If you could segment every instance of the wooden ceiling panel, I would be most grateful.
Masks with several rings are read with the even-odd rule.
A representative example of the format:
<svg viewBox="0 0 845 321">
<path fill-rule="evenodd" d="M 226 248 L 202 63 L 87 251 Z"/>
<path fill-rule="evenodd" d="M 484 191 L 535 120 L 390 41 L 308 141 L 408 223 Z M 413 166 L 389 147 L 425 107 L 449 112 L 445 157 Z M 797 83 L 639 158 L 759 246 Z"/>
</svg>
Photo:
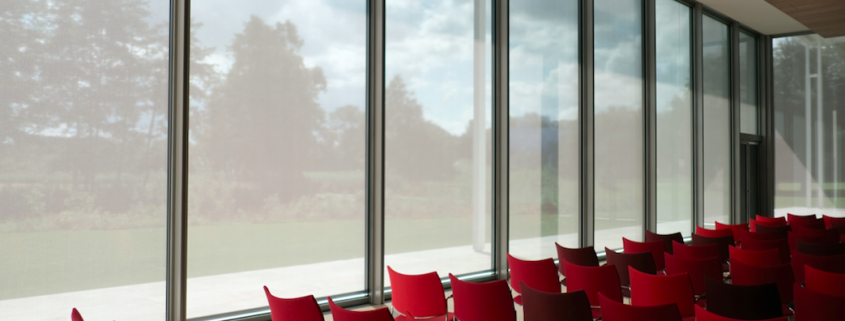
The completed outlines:
<svg viewBox="0 0 845 321">
<path fill-rule="evenodd" d="M 769 3 L 823 37 L 827 38 L 834 37 L 845 36 L 845 0 L 765 0 Z"/>
</svg>

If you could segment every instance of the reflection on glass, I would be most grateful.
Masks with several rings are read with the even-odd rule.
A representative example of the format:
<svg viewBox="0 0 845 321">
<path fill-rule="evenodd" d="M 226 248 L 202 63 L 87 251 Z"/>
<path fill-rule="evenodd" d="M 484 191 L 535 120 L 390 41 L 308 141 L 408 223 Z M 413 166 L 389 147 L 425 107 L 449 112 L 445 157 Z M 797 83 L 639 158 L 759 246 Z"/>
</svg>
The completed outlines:
<svg viewBox="0 0 845 321">
<path fill-rule="evenodd" d="M 739 41 L 739 49 L 740 87 L 741 111 L 740 121 L 742 133 L 758 135 L 757 86 L 757 52 L 756 48 L 757 44 L 756 38 L 744 32 L 740 32 Z"/>
<path fill-rule="evenodd" d="M 386 32 L 385 153 L 385 263 L 403 274 L 436 271 L 443 276 L 491 269 L 490 245 L 491 211 L 489 204 L 491 187 L 491 37 L 491 5 L 489 1 L 465 1 L 460 7 L 449 1 L 412 1 L 388 0 L 386 4 Z"/>
<path fill-rule="evenodd" d="M 730 74 L 728 26 L 708 16 L 703 17 L 703 48 L 704 126 L 704 205 L 705 225 L 712 228 L 713 221 L 725 223 L 730 223 L 730 120 Z"/>
<path fill-rule="evenodd" d="M 579 92 L 578 1 L 560 1 L 556 0 L 534 1 L 516 0 L 510 2 L 510 68 L 509 77 L 510 117 L 509 232 L 510 238 L 509 253 L 521 258 L 532 259 L 556 257 L 555 242 L 568 247 L 578 247 L 579 201 L 579 129 L 578 120 Z"/>
<path fill-rule="evenodd" d="M 788 213 L 807 215 L 813 214 L 845 217 L 845 184 L 840 182 L 845 171 L 845 163 L 840 160 L 845 149 L 845 132 L 842 119 L 845 112 L 845 80 L 841 69 L 845 64 L 845 37 L 823 38 L 815 34 L 775 39 L 773 44 L 775 132 L 775 216 L 784 216 Z"/>
<path fill-rule="evenodd" d="M 163 320 L 165 312 L 165 280 L 166 243 L 168 67 L 168 1 L 4 1 L 0 8 L 0 142 L 0 320 L 68 320 L 72 307 L 77 307 L 88 320 Z"/>
<path fill-rule="evenodd" d="M 365 163 L 366 1 L 343 1 L 288 0 L 284 1 L 257 1 L 199 2 L 192 5 L 191 100 L 189 230 L 187 314 L 189 318 L 259 307 L 268 305 L 261 286 L 267 285 L 274 294 L 283 297 L 295 297 L 312 294 L 318 297 L 364 289 L 365 199 Z"/>
<path fill-rule="evenodd" d="M 595 95 L 595 247 L 600 250 L 605 247 L 622 248 L 622 236 L 634 240 L 642 240 L 643 202 L 643 103 L 642 62 L 642 3 L 636 0 L 613 1 L 609 0 L 596 0 L 594 5 Z"/>
<path fill-rule="evenodd" d="M 692 130 L 691 69 L 691 8 L 674 0 L 657 0 L 656 5 L 656 49 L 657 147 L 657 232 L 666 234 L 680 231 L 685 235 L 689 235 L 692 215 Z"/>
</svg>

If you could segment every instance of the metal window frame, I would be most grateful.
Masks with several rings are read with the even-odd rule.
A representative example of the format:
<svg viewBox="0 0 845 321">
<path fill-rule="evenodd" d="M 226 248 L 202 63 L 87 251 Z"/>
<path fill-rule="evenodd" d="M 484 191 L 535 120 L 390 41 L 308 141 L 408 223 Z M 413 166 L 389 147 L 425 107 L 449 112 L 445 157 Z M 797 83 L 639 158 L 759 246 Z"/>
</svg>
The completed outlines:
<svg viewBox="0 0 845 321">
<path fill-rule="evenodd" d="M 691 7 L 692 57 L 691 81 L 693 117 L 693 205 L 692 230 L 704 222 L 703 187 L 703 87 L 702 26 L 704 13 L 727 24 L 730 29 L 731 113 L 731 187 L 732 217 L 739 212 L 739 197 L 735 187 L 738 181 L 739 145 L 738 35 L 741 30 L 758 38 L 758 96 L 760 132 L 765 142 L 765 187 L 768 192 L 762 194 L 768 213 L 774 210 L 774 174 L 772 80 L 772 38 L 745 26 L 694 0 L 676 0 Z M 170 16 L 170 44 L 168 158 L 167 290 L 166 311 L 167 320 L 184 320 L 186 312 L 188 159 L 189 71 L 190 0 L 172 0 Z M 390 298 L 390 289 L 384 286 L 384 119 L 385 0 L 369 0 L 367 4 L 367 126 L 366 276 L 365 291 L 338 295 L 339 305 L 347 307 L 368 304 L 382 304 Z M 508 195 L 509 191 L 509 91 L 509 0 L 491 0 L 493 7 L 493 128 L 492 255 L 491 270 L 462 275 L 461 278 L 482 281 L 508 278 L 507 256 L 509 237 Z M 594 39 L 594 0 L 581 0 L 579 10 L 579 60 L 580 64 L 579 121 L 579 246 L 591 246 L 595 239 L 595 214 Z M 655 0 L 643 0 L 644 178 L 644 229 L 656 231 L 656 47 Z M 269 320 L 269 309 L 264 307 L 200 318 L 196 320 Z M 808 34 L 813 32 L 799 32 L 777 36 Z M 324 298 L 320 298 L 321 307 L 327 311 Z M 448 288 L 448 279 L 444 278 L 443 283 Z"/>
<path fill-rule="evenodd" d="M 731 126 L 731 135 L 730 152 L 731 162 L 730 168 L 731 175 L 730 179 L 731 183 L 730 194 L 731 192 L 731 215 L 730 213 L 731 224 L 736 224 L 740 222 L 742 193 L 741 186 L 741 155 L 740 148 L 741 143 L 740 139 L 741 127 L 741 92 L 739 45 L 740 27 L 738 22 L 734 21 L 729 24 L 729 54 L 731 118 L 730 122 Z"/>
</svg>

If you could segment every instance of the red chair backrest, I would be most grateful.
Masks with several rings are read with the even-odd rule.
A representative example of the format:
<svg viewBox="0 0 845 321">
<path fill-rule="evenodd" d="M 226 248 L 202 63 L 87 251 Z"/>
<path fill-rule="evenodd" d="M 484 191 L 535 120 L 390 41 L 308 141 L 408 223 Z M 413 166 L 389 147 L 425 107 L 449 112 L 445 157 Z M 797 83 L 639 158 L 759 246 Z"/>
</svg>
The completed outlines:
<svg viewBox="0 0 845 321">
<path fill-rule="evenodd" d="M 557 243 L 555 243 L 557 251 L 559 262 L 566 261 L 576 265 L 585 266 L 599 266 L 599 260 L 593 246 L 589 246 L 581 248 L 568 248 L 561 246 Z M 564 265 L 559 263 L 559 271 L 562 275 L 566 276 Z"/>
<path fill-rule="evenodd" d="M 812 219 L 808 220 L 798 220 L 790 223 L 790 225 L 795 232 L 796 227 L 807 229 L 814 229 L 823 230 L 827 228 L 825 223 L 823 219 Z"/>
<path fill-rule="evenodd" d="M 823 215 L 823 219 L 825 223 L 827 228 L 830 228 L 837 225 L 841 226 L 845 226 L 845 217 L 833 217 L 825 215 Z"/>
<path fill-rule="evenodd" d="M 744 263 L 754 265 L 767 266 L 785 263 L 783 262 L 778 249 L 760 250 L 753 250 L 741 249 L 731 246 L 730 249 L 730 253 L 731 259 L 735 259 Z"/>
<path fill-rule="evenodd" d="M 845 243 L 825 244 L 819 244 L 798 240 L 797 239 L 795 251 L 796 250 L 801 253 L 813 255 L 832 255 L 845 254 Z"/>
<path fill-rule="evenodd" d="M 747 264 L 732 258 L 731 263 L 731 274 L 732 284 L 737 285 L 759 285 L 771 283 L 776 283 L 780 293 L 781 301 L 784 305 L 792 302 L 793 295 L 792 286 L 795 280 L 791 265 L 787 264 L 780 264 L 769 266 L 762 266 Z"/>
<path fill-rule="evenodd" d="M 272 320 L 277 321 L 320 321 L 324 320 L 323 313 L 312 294 L 311 295 L 295 298 L 279 298 L 272 295 L 267 287 L 268 286 L 264 286 L 264 290 L 269 304 Z"/>
<path fill-rule="evenodd" d="M 715 227 L 717 230 L 726 229 L 731 229 L 734 237 L 734 241 L 737 242 L 741 239 L 741 231 L 746 230 L 744 231 L 749 231 L 749 227 L 748 223 L 734 224 L 723 224 L 717 221 L 715 223 Z"/>
<path fill-rule="evenodd" d="M 84 321 L 81 315 L 76 308 L 73 308 L 72 311 L 71 316 L 71 320 L 74 321 Z"/>
<path fill-rule="evenodd" d="M 743 239 L 742 244 L 742 249 L 746 250 L 750 250 L 757 251 L 764 250 L 777 249 L 780 255 L 782 263 L 786 263 L 790 262 L 790 248 L 787 239 L 765 240 L 760 240 L 752 238 Z"/>
<path fill-rule="evenodd" d="M 397 272 L 389 266 L 387 268 L 391 285 L 391 302 L 395 310 L 404 315 L 412 315 L 419 318 L 443 315 L 447 313 L 447 303 L 445 298 L 444 291 L 439 275 L 435 272 L 417 275 L 410 275 Z"/>
<path fill-rule="evenodd" d="M 631 279 L 631 305 L 638 306 L 647 306 L 660 305 L 670 303 L 676 304 L 682 317 L 694 315 L 695 297 L 692 284 L 689 277 L 686 273 L 667 275 L 652 275 L 640 272 L 629 266 L 629 272 Z"/>
<path fill-rule="evenodd" d="M 788 232 L 788 242 L 791 249 L 795 249 L 797 245 L 797 241 L 801 241 L 818 244 L 834 244 L 839 243 L 839 232 L 835 230 L 819 230 L 825 233 L 807 233 L 805 234 L 793 232 Z M 834 233 L 827 233 L 827 231 L 830 231 Z"/>
<path fill-rule="evenodd" d="M 653 306 L 638 306 L 626 305 L 611 299 L 603 295 L 599 295 L 603 321 L 679 321 L 683 320 L 676 304 L 668 304 Z"/>
<path fill-rule="evenodd" d="M 516 314 L 510 290 L 506 281 L 502 280 L 480 283 L 476 283 L 458 280 L 454 275 L 450 274 L 450 278 L 452 287 L 454 304 L 454 313 L 456 318 L 462 321 L 516 321 Z"/>
<path fill-rule="evenodd" d="M 330 297 L 328 299 L 333 321 L 392 321 L 394 320 L 390 312 L 387 308 L 381 308 L 373 310 L 359 311 L 354 311 L 345 309 L 336 305 Z"/>
<path fill-rule="evenodd" d="M 732 235 L 720 237 L 707 237 L 695 234 L 692 234 L 692 243 L 694 246 L 701 245 L 712 244 L 716 244 L 719 251 L 719 257 L 721 262 L 726 262 L 729 258 L 729 250 L 727 246 L 734 245 L 734 240 Z"/>
<path fill-rule="evenodd" d="M 665 251 L 665 244 L 663 241 L 635 242 L 623 237 L 623 249 L 625 253 L 639 253 L 650 252 L 654 260 L 656 270 L 660 271 L 664 269 L 665 265 L 663 255 Z"/>
<path fill-rule="evenodd" d="M 826 229 L 825 227 L 817 228 L 809 226 L 796 225 L 792 227 L 792 232 L 803 235 L 813 235 L 818 236 L 831 235 L 835 235 L 838 240 L 839 231 L 835 228 L 831 229 Z"/>
<path fill-rule="evenodd" d="M 558 270 L 555 265 L 554 260 L 550 258 L 536 261 L 531 261 L 521 260 L 508 254 L 507 258 L 510 271 L 510 281 L 511 287 L 518 293 L 520 293 L 520 283 L 523 282 L 530 287 L 545 292 L 561 292 L 561 287 L 558 275 Z"/>
<path fill-rule="evenodd" d="M 802 284 L 805 280 L 804 273 L 804 265 L 808 265 L 817 269 L 833 273 L 845 273 L 845 254 L 837 255 L 830 255 L 824 256 L 804 254 L 793 250 L 791 253 L 792 255 L 792 264 L 795 274 L 795 281 Z"/>
<path fill-rule="evenodd" d="M 741 231 L 740 234 L 742 240 L 750 239 L 761 240 L 776 240 L 785 238 L 785 236 L 781 236 L 779 233 L 769 232 L 761 232 Z"/>
<path fill-rule="evenodd" d="M 656 274 L 657 271 L 654 259 L 651 252 L 635 253 L 618 253 L 605 247 L 606 259 L 607 264 L 615 266 L 619 275 L 619 278 L 622 286 L 626 286 L 630 285 L 630 281 L 628 271 L 628 267 L 631 266 L 640 271 L 651 274 Z"/>
<path fill-rule="evenodd" d="M 758 224 L 756 231 L 758 233 L 773 233 L 777 234 L 780 238 L 784 238 L 787 237 L 787 233 L 791 230 L 791 226 L 786 225 L 782 226 L 774 226 L 772 227 Z"/>
<path fill-rule="evenodd" d="M 787 223 L 791 225 L 800 222 L 809 222 L 814 221 L 819 219 L 815 214 L 803 215 L 802 215 L 787 213 L 786 220 L 787 218 Z"/>
<path fill-rule="evenodd" d="M 664 254 L 666 265 L 666 274 L 670 275 L 674 274 L 687 273 L 693 286 L 694 294 L 699 295 L 706 293 L 706 277 L 717 279 L 721 279 L 723 274 L 722 270 L 722 266 L 717 257 L 704 258 L 700 259 L 693 259 L 683 258 L 666 253 Z"/>
<path fill-rule="evenodd" d="M 622 302 L 622 296 L 620 279 L 616 267 L 612 264 L 608 264 L 601 266 L 594 267 L 575 265 L 564 260 L 559 263 L 567 265 L 567 270 L 573 274 L 569 274 L 566 288 L 568 292 L 583 290 L 588 297 L 589 301 L 592 306 L 599 306 L 598 294 L 602 293 L 606 296 L 619 302 Z"/>
<path fill-rule="evenodd" d="M 841 321 L 845 315 L 845 296 L 835 296 L 817 292 L 805 287 L 801 287 L 800 284 L 794 284 L 795 301 L 794 304 L 794 321 Z"/>
<path fill-rule="evenodd" d="M 782 226 L 787 226 L 786 220 L 782 221 L 762 221 L 762 222 L 755 219 L 749 219 L 749 223 L 750 231 L 752 232 L 756 232 L 757 230 L 757 226 L 767 226 L 771 227 Z"/>
<path fill-rule="evenodd" d="M 831 295 L 845 296 L 845 274 L 841 273 L 833 273 L 817 269 L 811 266 L 805 264 L 804 269 L 804 282 L 806 287 L 814 291 Z"/>
<path fill-rule="evenodd" d="M 680 243 L 684 243 L 682 233 L 678 232 L 670 234 L 657 234 L 647 230 L 645 230 L 645 238 L 646 242 L 657 241 L 661 241 L 665 244 L 664 251 L 667 253 L 673 254 L 673 241 L 676 241 Z"/>
<path fill-rule="evenodd" d="M 762 216 L 758 214 L 757 216 L 756 214 L 756 219 L 758 223 L 762 222 L 763 223 L 775 223 L 779 224 L 781 223 L 786 224 L 787 222 L 786 217 L 768 217 Z"/>
<path fill-rule="evenodd" d="M 733 229 L 707 229 L 700 226 L 696 226 L 696 234 L 702 236 L 714 238 L 728 236 L 733 236 Z"/>
<path fill-rule="evenodd" d="M 720 259 L 719 250 L 717 244 L 711 244 L 690 246 L 682 243 L 673 242 L 674 253 L 673 255 L 680 258 L 691 259 L 696 259 L 715 258 Z"/>
<path fill-rule="evenodd" d="M 592 312 L 588 297 L 583 290 L 575 291 L 567 293 L 554 293 L 539 291 L 521 283 L 520 287 L 523 298 L 523 308 L 524 320 L 535 321 L 559 321 L 563 315 L 567 316 L 566 320 L 571 321 L 592 321 Z"/>
<path fill-rule="evenodd" d="M 704 308 L 696 304 L 695 309 L 695 321 L 746 321 L 742 319 L 737 319 L 725 317 L 718 315 L 708 311 Z M 786 321 L 789 319 L 785 316 L 783 317 L 775 318 L 771 319 L 759 320 L 760 321 Z"/>
</svg>

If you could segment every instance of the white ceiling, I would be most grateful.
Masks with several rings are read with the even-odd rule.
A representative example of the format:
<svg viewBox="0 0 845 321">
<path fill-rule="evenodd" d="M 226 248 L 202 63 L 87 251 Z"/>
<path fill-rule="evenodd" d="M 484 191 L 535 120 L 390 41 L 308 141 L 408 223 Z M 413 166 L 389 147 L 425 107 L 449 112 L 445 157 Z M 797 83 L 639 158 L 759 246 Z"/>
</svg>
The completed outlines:
<svg viewBox="0 0 845 321">
<path fill-rule="evenodd" d="M 810 30 L 810 29 L 773 6 L 764 0 L 697 0 L 701 3 L 735 20 L 764 34 L 771 35 Z"/>
</svg>

